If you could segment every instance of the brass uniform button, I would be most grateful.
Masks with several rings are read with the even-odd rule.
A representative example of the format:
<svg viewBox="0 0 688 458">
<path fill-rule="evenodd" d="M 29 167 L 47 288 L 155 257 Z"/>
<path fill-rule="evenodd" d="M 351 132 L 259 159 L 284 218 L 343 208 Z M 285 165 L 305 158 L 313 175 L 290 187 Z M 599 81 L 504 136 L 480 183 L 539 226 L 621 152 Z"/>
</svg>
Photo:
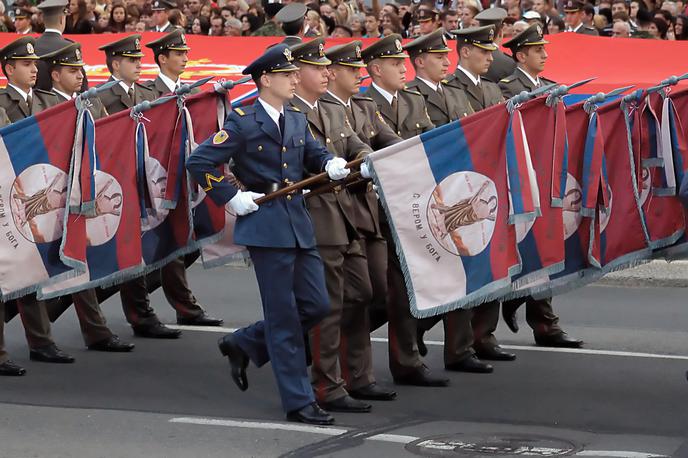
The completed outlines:
<svg viewBox="0 0 688 458">
<path fill-rule="evenodd" d="M 370 134 L 372 136 L 376 133 L 373 131 L 371 131 Z"/>
<path fill-rule="evenodd" d="M 291 201 L 292 199 L 292 195 L 288 195 L 286 196 L 287 200 Z"/>
<path fill-rule="evenodd" d="M 303 144 L 304 142 L 304 140 L 302 139 L 300 139 L 300 144 Z"/>
<path fill-rule="evenodd" d="M 340 135 L 343 139 L 345 136 L 345 134 L 344 133 L 340 133 Z"/>
<path fill-rule="evenodd" d="M 287 151 L 287 149 L 284 145 L 282 148 L 282 151 L 283 153 Z"/>
<path fill-rule="evenodd" d="M 397 131 L 397 135 L 400 136 L 401 136 L 401 131 Z"/>
<path fill-rule="evenodd" d="M 418 123 L 416 123 L 416 128 L 420 128 L 420 124 Z"/>
<path fill-rule="evenodd" d="M 330 138 L 326 138 L 326 143 L 329 143 L 327 144 L 331 143 L 331 142 Z"/>
<path fill-rule="evenodd" d="M 262 151 L 263 149 L 262 145 L 259 145 L 258 147 L 258 151 Z"/>
<path fill-rule="evenodd" d="M 283 168 L 287 169 L 288 168 L 288 164 L 286 163 L 287 162 L 283 163 Z"/>
</svg>

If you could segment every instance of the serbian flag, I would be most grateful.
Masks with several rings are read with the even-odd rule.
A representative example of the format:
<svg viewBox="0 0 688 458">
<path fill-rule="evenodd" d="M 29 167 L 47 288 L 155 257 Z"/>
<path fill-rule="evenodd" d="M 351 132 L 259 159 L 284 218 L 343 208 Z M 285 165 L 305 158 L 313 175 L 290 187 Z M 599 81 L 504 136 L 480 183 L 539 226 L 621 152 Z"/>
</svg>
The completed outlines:
<svg viewBox="0 0 688 458">
<path fill-rule="evenodd" d="M 183 116 L 175 98 L 167 102 L 153 107 L 138 118 L 136 133 L 136 155 L 143 236 L 142 241 L 143 259 L 147 271 L 157 269 L 175 258 L 193 250 L 190 207 L 187 176 L 183 169 L 188 139 L 188 128 L 187 117 Z"/>
<path fill-rule="evenodd" d="M 0 224 L 2 235 L 0 243 L 0 294 L 5 301 L 37 291 L 41 285 L 57 282 L 78 274 L 73 268 L 77 263 L 60 259 L 60 246 L 63 240 L 70 167 L 77 115 L 77 109 L 73 103 L 65 103 L 10 125 L 0 130 Z M 81 244 L 85 243 L 85 233 L 74 234 Z"/>
<path fill-rule="evenodd" d="M 86 215 L 70 214 L 65 239 L 65 249 L 71 249 L 73 242 L 73 233 L 76 229 L 85 230 L 87 241 L 85 253 L 87 267 L 84 274 L 55 285 L 42 288 L 41 297 L 49 298 L 98 286 L 106 286 L 119 283 L 139 275 L 143 272 L 139 197 L 137 188 L 136 135 L 137 122 L 130 117 L 129 111 L 124 111 L 99 120 L 95 124 L 94 160 L 92 177 L 82 172 L 82 183 L 94 182 L 93 214 Z M 91 116 L 86 116 L 85 120 L 92 120 Z"/>
<path fill-rule="evenodd" d="M 587 135 L 590 122 L 589 116 L 583 107 L 583 103 L 579 103 L 566 108 L 566 123 L 567 171 L 565 184 L 563 190 L 562 206 L 565 252 L 565 262 L 564 269 L 560 272 L 552 275 L 548 288 L 542 287 L 542 294 L 535 295 L 536 297 L 554 294 L 576 288 L 589 280 L 583 280 L 583 276 L 586 272 L 589 277 L 594 275 L 597 269 L 587 270 L 592 267 L 588 262 L 588 250 L 590 246 L 591 232 L 595 228 L 591 217 L 597 208 L 597 203 L 592 199 L 588 201 L 588 205 L 593 205 L 592 212 L 588 212 L 589 216 L 585 217 L 583 213 L 584 189 L 589 197 L 592 193 L 584 188 L 590 185 L 590 179 L 586 182 L 584 178 L 584 161 L 587 149 L 587 158 L 591 158 L 593 144 L 587 144 Z M 595 172 L 598 180 L 594 186 L 599 190 L 600 171 Z"/>
<path fill-rule="evenodd" d="M 565 253 L 562 203 L 566 180 L 567 155 L 565 106 L 561 103 L 557 103 L 552 107 L 547 106 L 545 96 L 526 103 L 515 112 L 521 119 L 520 125 L 524 146 L 528 151 L 529 162 L 536 177 L 540 215 L 537 219 L 516 224 L 516 231 L 519 253 L 522 265 L 521 273 L 515 278 L 513 286 L 515 290 L 508 298 L 521 297 L 532 294 L 545 287 L 549 279 L 549 275 L 563 270 Z"/>
<path fill-rule="evenodd" d="M 595 225 L 600 235 L 590 240 L 593 244 L 599 242 L 599 247 L 592 246 L 591 252 L 599 253 L 599 266 L 606 272 L 628 266 L 650 256 L 651 250 L 641 205 L 636 172 L 636 163 L 625 125 L 624 113 L 620 105 L 621 100 L 617 100 L 599 107 L 595 112 L 597 123 L 596 130 L 589 130 L 588 135 L 597 135 L 596 139 L 588 141 L 593 142 L 601 141 L 603 148 L 602 174 L 607 187 L 609 197 L 607 205 L 595 213 Z"/>
<path fill-rule="evenodd" d="M 674 244 L 684 232 L 685 225 L 682 205 L 672 192 L 668 192 L 663 158 L 660 153 L 661 148 L 660 137 L 661 127 L 655 112 L 661 104 L 660 95 L 646 96 L 642 90 L 638 90 L 626 97 L 621 106 L 624 113 L 626 133 L 630 140 L 636 167 L 635 173 L 639 199 L 651 248 L 656 250 Z"/>
<path fill-rule="evenodd" d="M 236 217 L 231 211 L 229 204 L 219 205 L 208 198 L 200 185 L 189 179 L 191 190 L 194 236 L 196 241 L 201 247 L 201 256 L 204 267 L 209 268 L 230 263 L 242 266 L 246 265 L 248 261 L 248 252 L 245 247 L 234 244 L 233 234 Z M 189 121 L 192 127 L 189 131 L 189 154 L 202 142 L 214 135 L 222 128 L 227 112 L 226 96 L 222 93 L 210 92 L 204 92 L 188 98 L 185 103 Z M 226 164 L 219 167 L 217 172 L 227 177 L 234 176 Z M 237 186 L 242 186 L 237 180 Z"/>
<path fill-rule="evenodd" d="M 397 251 L 405 278 L 412 314 L 420 318 L 435 315 L 459 308 L 468 308 L 498 297 L 510 289 L 511 277 L 520 270 L 514 226 L 508 222 L 534 217 L 534 204 L 522 197 L 531 189 L 526 166 L 510 157 L 518 152 L 507 146 L 507 133 L 510 127 L 510 117 L 504 105 L 500 104 L 459 121 L 451 123 L 372 154 L 368 157 L 381 200 L 394 234 Z M 514 196 L 509 195 L 509 177 L 521 184 Z M 514 211 L 510 202 L 519 202 L 520 210 Z"/>
</svg>

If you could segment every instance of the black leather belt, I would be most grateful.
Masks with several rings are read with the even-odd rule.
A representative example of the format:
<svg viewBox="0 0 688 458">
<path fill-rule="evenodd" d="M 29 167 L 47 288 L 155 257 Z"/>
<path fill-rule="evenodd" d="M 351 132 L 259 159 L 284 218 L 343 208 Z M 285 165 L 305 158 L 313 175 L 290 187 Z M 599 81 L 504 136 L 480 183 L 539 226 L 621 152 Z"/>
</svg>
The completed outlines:
<svg viewBox="0 0 688 458">
<path fill-rule="evenodd" d="M 289 180 L 286 180 L 282 182 L 276 182 L 256 184 L 248 186 L 246 187 L 251 191 L 268 195 L 278 191 L 294 184 L 295 183 Z M 298 191 L 293 191 L 288 194 L 293 194 Z"/>
</svg>

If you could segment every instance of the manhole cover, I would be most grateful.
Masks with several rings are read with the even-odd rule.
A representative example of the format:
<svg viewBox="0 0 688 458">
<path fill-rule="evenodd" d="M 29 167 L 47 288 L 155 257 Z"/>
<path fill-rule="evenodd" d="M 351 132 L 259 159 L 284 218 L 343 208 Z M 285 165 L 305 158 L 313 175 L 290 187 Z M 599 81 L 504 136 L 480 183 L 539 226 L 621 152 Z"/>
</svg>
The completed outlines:
<svg viewBox="0 0 688 458">
<path fill-rule="evenodd" d="M 570 441 L 555 438 L 540 436 L 531 436 L 508 434 L 472 435 L 457 434 L 452 435 L 422 438 L 407 445 L 406 449 L 415 454 L 430 457 L 474 456 L 527 457 L 550 457 L 569 456 L 581 450 Z"/>
</svg>

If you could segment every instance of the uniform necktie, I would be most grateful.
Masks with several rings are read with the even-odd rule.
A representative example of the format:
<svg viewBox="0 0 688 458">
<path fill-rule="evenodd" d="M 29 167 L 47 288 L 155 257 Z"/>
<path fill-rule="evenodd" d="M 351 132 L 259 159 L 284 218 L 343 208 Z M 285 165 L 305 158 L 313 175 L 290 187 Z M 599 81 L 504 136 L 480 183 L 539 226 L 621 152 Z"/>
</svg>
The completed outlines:
<svg viewBox="0 0 688 458">
<path fill-rule="evenodd" d="M 347 117 L 348 117 L 350 124 L 354 125 L 354 118 L 352 109 L 351 105 L 345 105 Z"/>
<path fill-rule="evenodd" d="M 282 138 L 284 138 L 285 124 L 285 118 L 283 113 L 280 113 L 279 118 L 279 127 Z"/>
<path fill-rule="evenodd" d="M 29 111 L 30 113 L 32 109 L 33 99 L 31 94 L 28 94 L 27 97 L 26 101 Z"/>
<path fill-rule="evenodd" d="M 129 98 L 130 96 L 131 101 L 134 102 L 134 90 L 133 85 L 130 89 L 129 87 L 128 93 L 127 91 Z"/>
<path fill-rule="evenodd" d="M 393 111 L 396 115 L 397 112 L 398 106 L 397 100 L 397 96 L 393 96 L 391 104 L 391 107 Z"/>
</svg>

